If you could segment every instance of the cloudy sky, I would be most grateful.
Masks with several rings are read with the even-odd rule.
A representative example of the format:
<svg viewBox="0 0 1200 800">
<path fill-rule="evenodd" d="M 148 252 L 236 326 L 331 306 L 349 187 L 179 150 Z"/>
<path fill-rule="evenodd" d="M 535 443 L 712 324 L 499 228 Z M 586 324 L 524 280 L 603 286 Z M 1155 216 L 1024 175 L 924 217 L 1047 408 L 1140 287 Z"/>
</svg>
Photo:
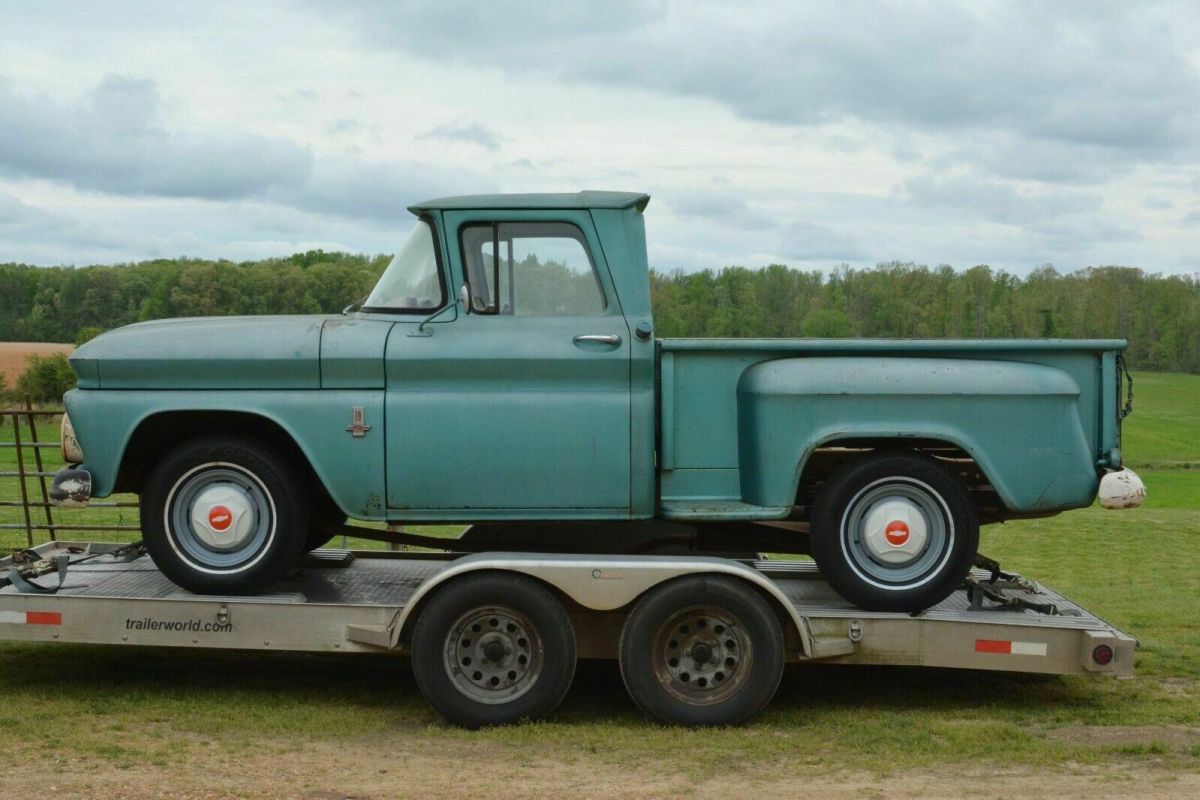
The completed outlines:
<svg viewBox="0 0 1200 800">
<path fill-rule="evenodd" d="M 1064 270 L 1123 263 L 1162 273 L 1200 272 L 1200 7 L 1193 2 L 748 3 L 617 0 L 598 2 L 197 2 L 54 3 L 1 0 L 0 5 L 0 262 L 88 264 L 185 255 L 249 259 L 315 248 L 391 253 L 412 224 L 406 205 L 434 196 L 489 191 L 639 190 L 653 194 L 647 220 L 653 266 L 661 270 L 780 263 L 809 268 L 897 259 L 965 267 L 982 262 L 1021 273 L 1047 261 Z"/>
</svg>

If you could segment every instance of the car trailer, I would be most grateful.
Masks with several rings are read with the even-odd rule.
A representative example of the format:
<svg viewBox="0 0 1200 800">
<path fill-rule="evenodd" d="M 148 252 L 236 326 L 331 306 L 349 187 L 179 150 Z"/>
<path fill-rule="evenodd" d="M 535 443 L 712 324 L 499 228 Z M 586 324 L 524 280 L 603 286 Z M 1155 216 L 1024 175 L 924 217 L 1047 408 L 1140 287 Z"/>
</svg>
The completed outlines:
<svg viewBox="0 0 1200 800">
<path fill-rule="evenodd" d="M 194 595 L 180 590 L 159 571 L 138 544 L 52 542 L 0 559 L 0 640 L 322 652 L 394 652 L 409 655 L 419 688 L 430 703 L 453 724 L 476 727 L 544 716 L 555 709 L 570 687 L 577 658 L 617 658 L 624 682 L 637 705 L 657 720 L 684 725 L 734 724 L 750 719 L 768 704 L 778 685 L 785 662 L 903 665 L 1056 674 L 1127 676 L 1132 673 L 1137 641 L 1046 586 L 1002 571 L 984 560 L 963 588 L 938 605 L 916 614 L 863 611 L 840 599 L 810 562 L 691 556 L 613 556 L 496 552 L 472 554 L 315 550 L 270 594 L 240 597 Z"/>
</svg>

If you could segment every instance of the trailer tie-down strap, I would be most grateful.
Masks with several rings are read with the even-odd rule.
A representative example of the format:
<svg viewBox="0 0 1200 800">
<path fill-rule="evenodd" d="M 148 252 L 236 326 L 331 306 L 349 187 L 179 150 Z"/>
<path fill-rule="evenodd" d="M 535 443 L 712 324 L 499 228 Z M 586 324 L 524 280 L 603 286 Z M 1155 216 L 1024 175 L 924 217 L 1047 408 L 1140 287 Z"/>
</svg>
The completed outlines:
<svg viewBox="0 0 1200 800">
<path fill-rule="evenodd" d="M 972 576 L 965 579 L 964 586 L 973 611 L 983 611 L 985 598 L 999 607 L 1026 609 L 1050 616 L 1057 616 L 1062 613 L 1056 604 L 1050 603 L 1039 603 L 1004 591 L 1013 590 L 1033 594 L 1039 593 L 1038 587 L 1033 583 L 1017 575 L 1004 572 L 997 561 L 981 554 L 976 554 L 974 565 L 989 572 L 990 576 L 984 581 Z"/>
<path fill-rule="evenodd" d="M 1025 588 L 1019 583 L 982 581 L 972 578 L 968 578 L 965 584 L 972 611 L 983 611 L 985 598 L 1000 607 L 1027 609 L 1049 616 L 1056 616 L 1061 614 L 1058 608 L 1054 603 L 1037 603 L 1018 596 L 1004 593 L 1002 589 Z"/>
<path fill-rule="evenodd" d="M 7 577 L 12 586 L 22 593 L 35 594 L 55 594 L 61 589 L 65 581 L 70 558 L 70 554 L 59 554 L 54 559 L 54 569 L 58 574 L 58 584 L 52 587 L 39 584 L 26 577 L 18 568 L 11 568 Z"/>
<path fill-rule="evenodd" d="M 36 551 L 26 550 L 14 554 L 14 563 L 29 565 L 24 567 L 11 567 L 6 579 L 18 592 L 30 594 L 55 594 L 63 588 L 70 565 L 84 563 L 100 557 L 112 558 L 116 563 L 127 563 L 137 559 L 146 552 L 139 541 L 110 551 L 91 553 L 71 562 L 71 553 L 84 552 L 78 548 L 72 548 L 69 552 L 55 555 L 53 559 L 44 559 Z M 58 576 L 57 586 L 48 586 L 35 582 L 31 579 L 51 572 L 56 572 Z"/>
</svg>

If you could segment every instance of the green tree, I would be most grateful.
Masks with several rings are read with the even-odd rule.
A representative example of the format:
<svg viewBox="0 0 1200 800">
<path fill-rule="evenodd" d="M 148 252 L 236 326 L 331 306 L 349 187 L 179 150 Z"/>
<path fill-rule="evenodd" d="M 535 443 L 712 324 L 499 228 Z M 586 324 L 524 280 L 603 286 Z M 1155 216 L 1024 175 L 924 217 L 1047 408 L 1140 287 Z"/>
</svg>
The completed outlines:
<svg viewBox="0 0 1200 800">
<path fill-rule="evenodd" d="M 844 338 L 853 336 L 853 330 L 850 320 L 842 311 L 831 309 L 823 309 L 814 312 L 806 317 L 802 326 L 804 336 L 816 338 Z"/>
<path fill-rule="evenodd" d="M 79 329 L 75 336 L 74 345 L 80 346 L 103 333 L 104 329 L 97 326 L 86 326 Z"/>
<path fill-rule="evenodd" d="M 18 393 L 29 397 L 36 402 L 60 402 L 63 394 L 76 385 L 76 376 L 64 353 L 54 353 L 46 356 L 32 354 L 28 357 L 26 371 L 19 377 L 17 385 Z"/>
</svg>

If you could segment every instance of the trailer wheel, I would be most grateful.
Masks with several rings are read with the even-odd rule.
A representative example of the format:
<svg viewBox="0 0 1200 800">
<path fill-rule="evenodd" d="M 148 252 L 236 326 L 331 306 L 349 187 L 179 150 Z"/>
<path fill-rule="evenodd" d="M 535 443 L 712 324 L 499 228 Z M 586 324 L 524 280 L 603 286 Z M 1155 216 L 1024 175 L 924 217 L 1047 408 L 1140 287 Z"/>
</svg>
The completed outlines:
<svg viewBox="0 0 1200 800">
<path fill-rule="evenodd" d="M 416 620 L 411 645 L 411 663 L 418 686 L 429 704 L 451 723 L 471 729 L 545 717 L 559 705 L 569 689 L 576 668 L 576 639 L 570 620 L 561 603 L 548 589 L 530 577 L 494 572 L 465 575 L 436 591 Z"/>
<path fill-rule="evenodd" d="M 968 574 L 978 547 L 979 527 L 974 505 L 962 481 L 934 459 L 914 453 L 893 452 L 868 455 L 844 465 L 829 478 L 814 504 L 811 520 L 811 553 L 829 583 L 842 597 L 867 610 L 917 612 L 940 602 L 959 587 Z"/>
<path fill-rule="evenodd" d="M 738 724 L 753 718 L 767 706 L 778 688 L 784 664 L 784 639 L 780 622 L 767 601 L 751 586 L 735 578 L 708 575 L 676 579 L 649 592 L 640 600 L 625 622 L 620 641 L 619 660 L 621 673 L 629 694 L 644 713 L 661 722 L 691 726 Z"/>
<path fill-rule="evenodd" d="M 177 447 L 153 470 L 142 488 L 141 527 L 146 548 L 159 569 L 178 586 L 200 594 L 251 594 L 263 591 L 281 579 L 302 551 L 308 524 L 308 500 L 296 471 L 272 449 L 252 439 L 233 436 L 191 440 Z"/>
</svg>

